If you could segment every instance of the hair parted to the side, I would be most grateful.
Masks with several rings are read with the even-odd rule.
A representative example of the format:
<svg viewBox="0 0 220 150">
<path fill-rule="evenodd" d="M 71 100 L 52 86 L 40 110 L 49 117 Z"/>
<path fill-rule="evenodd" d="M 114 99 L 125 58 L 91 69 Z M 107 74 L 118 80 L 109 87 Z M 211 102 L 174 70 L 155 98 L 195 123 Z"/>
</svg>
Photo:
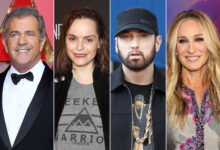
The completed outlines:
<svg viewBox="0 0 220 150">
<path fill-rule="evenodd" d="M 207 73 L 203 83 L 207 83 L 208 87 L 209 94 L 212 107 L 212 111 L 215 118 L 220 122 L 220 58 L 220 45 L 219 36 L 216 28 L 209 17 L 204 13 L 200 11 L 196 10 L 188 10 L 190 11 L 185 11 L 177 15 L 171 24 L 168 30 L 167 37 L 166 45 L 167 49 L 167 78 L 166 87 L 167 91 L 166 95 L 167 101 L 167 120 L 171 126 L 176 126 L 178 123 L 183 130 L 184 128 L 185 118 L 188 112 L 188 107 L 187 103 L 183 100 L 182 93 L 182 87 L 181 68 L 181 64 L 176 55 L 176 49 L 178 34 L 179 27 L 182 22 L 188 19 L 192 19 L 196 21 L 200 26 L 203 33 L 204 39 L 209 52 L 209 56 L 207 64 Z"/>
<path fill-rule="evenodd" d="M 110 70 L 109 69 L 109 40 L 107 34 L 107 32 L 102 19 L 100 15 L 94 10 L 88 7 L 83 7 L 81 8 L 75 9 L 71 11 L 65 16 L 63 24 L 61 29 L 60 40 L 59 38 L 58 48 L 55 54 L 56 58 L 56 72 L 59 73 L 65 73 L 71 70 L 72 68 L 72 62 L 69 57 L 68 57 L 65 43 L 66 37 L 66 35 L 71 26 L 73 22 L 77 19 L 87 18 L 92 20 L 96 23 L 96 27 L 99 38 L 100 42 L 101 40 L 101 45 L 99 49 L 97 49 L 97 52 L 94 61 L 95 65 L 99 67 L 102 72 Z"/>
<path fill-rule="evenodd" d="M 42 16 L 39 15 L 38 11 L 33 8 L 28 6 L 23 6 L 25 7 L 18 7 L 13 10 L 9 15 L 6 20 L 4 26 L 4 38 L 7 44 L 7 38 L 8 34 L 7 36 L 9 22 L 15 17 L 19 18 L 31 16 L 35 17 L 38 23 L 38 27 L 40 35 L 40 40 L 42 40 L 45 35 L 45 24 Z"/>
</svg>

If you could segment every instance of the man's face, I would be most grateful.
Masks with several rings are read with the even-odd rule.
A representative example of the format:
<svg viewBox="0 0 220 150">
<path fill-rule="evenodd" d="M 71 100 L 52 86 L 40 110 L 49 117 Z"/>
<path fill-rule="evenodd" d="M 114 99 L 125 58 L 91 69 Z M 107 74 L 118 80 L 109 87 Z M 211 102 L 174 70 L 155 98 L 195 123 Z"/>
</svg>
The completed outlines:
<svg viewBox="0 0 220 150">
<path fill-rule="evenodd" d="M 148 67 L 153 61 L 156 53 L 159 49 L 161 41 L 161 36 L 159 39 L 157 36 L 156 38 L 154 34 L 150 34 L 146 32 L 144 32 L 140 30 L 134 29 L 131 29 L 120 32 L 116 39 L 116 50 L 123 64 L 129 69 L 133 71 L 140 71 Z"/>
<path fill-rule="evenodd" d="M 16 17 L 12 18 L 8 25 L 7 38 L 7 43 L 3 39 L 3 43 L 5 47 L 7 52 L 9 55 L 11 60 L 11 64 L 20 72 L 25 72 L 32 68 L 41 58 L 41 51 L 45 42 L 46 38 L 44 37 L 41 41 L 40 39 L 40 35 L 38 27 L 38 23 L 36 18 L 32 16 L 28 16 L 26 17 L 22 17 L 20 18 Z"/>
</svg>

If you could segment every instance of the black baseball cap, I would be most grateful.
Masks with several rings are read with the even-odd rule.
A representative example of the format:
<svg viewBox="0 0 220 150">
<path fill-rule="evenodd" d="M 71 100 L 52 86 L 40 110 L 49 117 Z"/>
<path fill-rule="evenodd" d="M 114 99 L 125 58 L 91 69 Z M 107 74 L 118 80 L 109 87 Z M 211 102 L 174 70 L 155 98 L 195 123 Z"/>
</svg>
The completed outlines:
<svg viewBox="0 0 220 150">
<path fill-rule="evenodd" d="M 155 15 L 151 12 L 143 8 L 129 8 L 119 13 L 117 17 L 117 23 L 115 36 L 116 36 L 121 32 L 128 29 L 137 29 L 142 30 L 151 34 L 159 35 L 158 34 L 158 30 L 157 19 Z"/>
</svg>

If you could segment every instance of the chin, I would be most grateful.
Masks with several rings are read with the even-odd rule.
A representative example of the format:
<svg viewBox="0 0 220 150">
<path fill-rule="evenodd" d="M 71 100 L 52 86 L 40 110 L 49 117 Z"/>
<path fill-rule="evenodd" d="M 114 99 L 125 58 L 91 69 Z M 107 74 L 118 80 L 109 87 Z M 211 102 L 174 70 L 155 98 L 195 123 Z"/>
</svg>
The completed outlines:
<svg viewBox="0 0 220 150">
<path fill-rule="evenodd" d="M 85 64 L 75 64 L 75 66 L 79 67 L 83 67 L 87 65 Z"/>
<path fill-rule="evenodd" d="M 191 72 L 194 72 L 199 71 L 205 69 L 201 66 L 197 67 L 195 66 L 193 67 L 187 67 L 186 69 Z"/>
<path fill-rule="evenodd" d="M 76 63 L 75 66 L 79 67 L 83 67 L 88 65 L 90 63 Z"/>
</svg>

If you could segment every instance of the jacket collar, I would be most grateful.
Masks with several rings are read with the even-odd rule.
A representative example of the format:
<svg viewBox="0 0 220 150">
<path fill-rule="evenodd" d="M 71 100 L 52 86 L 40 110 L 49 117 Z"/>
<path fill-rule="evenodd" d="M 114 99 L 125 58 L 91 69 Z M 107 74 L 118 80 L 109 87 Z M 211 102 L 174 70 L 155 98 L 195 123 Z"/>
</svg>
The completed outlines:
<svg viewBox="0 0 220 150">
<path fill-rule="evenodd" d="M 4 113 L 3 115 L 2 99 L 3 87 L 5 78 L 8 71 L 10 67 L 9 66 L 6 70 L 6 71 L 3 72 L 0 77 L 0 121 L 1 119 L 0 124 L 0 141 L 1 139 L 7 148 L 8 149 L 10 150 L 11 148 L 10 140 L 7 132 L 7 128 L 5 122 Z"/>
<path fill-rule="evenodd" d="M 69 71 L 65 73 L 60 73 L 62 74 L 59 73 L 55 74 L 55 78 L 59 81 L 58 82 L 61 80 L 62 82 L 62 80 L 66 80 L 67 78 L 68 81 L 72 79 L 73 77 L 72 71 L 70 69 Z M 99 78 L 102 74 L 102 73 L 98 67 L 95 67 L 93 71 L 93 80 L 95 81 L 99 79 Z"/>
<path fill-rule="evenodd" d="M 122 69 L 122 65 L 120 65 L 111 75 L 111 91 L 113 91 L 124 84 L 125 83 L 124 78 L 124 74 Z"/>
<path fill-rule="evenodd" d="M 93 71 L 93 79 L 94 81 L 98 80 L 102 73 L 101 72 L 99 68 L 97 67 L 95 67 Z"/>
<path fill-rule="evenodd" d="M 111 78 L 111 91 L 113 91 L 121 86 L 125 83 L 123 70 L 122 69 L 122 65 L 121 65 L 112 73 Z M 165 79 L 164 75 L 162 75 L 156 67 L 154 64 L 154 81 L 153 86 L 154 84 L 154 90 L 159 90 L 165 93 Z"/>
<path fill-rule="evenodd" d="M 154 90 L 159 90 L 165 93 L 165 78 L 163 74 L 155 67 L 157 66 L 154 66 Z"/>
</svg>

